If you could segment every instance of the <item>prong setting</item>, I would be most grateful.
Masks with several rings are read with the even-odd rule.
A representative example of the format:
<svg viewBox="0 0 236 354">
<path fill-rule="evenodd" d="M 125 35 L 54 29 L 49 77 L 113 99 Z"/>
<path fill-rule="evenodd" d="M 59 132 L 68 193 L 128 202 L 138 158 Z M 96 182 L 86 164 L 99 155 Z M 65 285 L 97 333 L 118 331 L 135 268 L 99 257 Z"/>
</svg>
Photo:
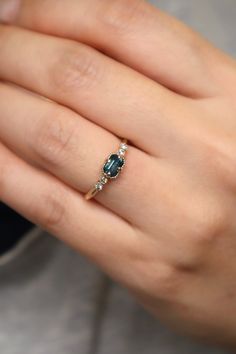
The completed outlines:
<svg viewBox="0 0 236 354">
<path fill-rule="evenodd" d="M 118 152 L 110 154 L 106 160 L 105 161 L 102 168 L 101 175 L 100 179 L 98 181 L 89 192 L 85 195 L 85 199 L 88 200 L 94 197 L 98 192 L 102 191 L 105 185 L 112 179 L 116 179 L 126 164 L 125 155 L 128 149 L 127 141 L 123 140 L 120 145 Z"/>
</svg>

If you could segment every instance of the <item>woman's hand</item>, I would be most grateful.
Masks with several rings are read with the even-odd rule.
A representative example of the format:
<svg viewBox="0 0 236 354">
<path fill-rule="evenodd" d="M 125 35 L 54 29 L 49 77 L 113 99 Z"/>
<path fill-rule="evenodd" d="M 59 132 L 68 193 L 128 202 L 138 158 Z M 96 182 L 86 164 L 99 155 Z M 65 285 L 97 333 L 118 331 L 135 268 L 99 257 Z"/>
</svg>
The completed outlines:
<svg viewBox="0 0 236 354">
<path fill-rule="evenodd" d="M 236 65 L 234 61 L 215 49 L 180 23 L 141 1 L 80 0 L 25 0 L 17 7 L 2 11 L 2 20 L 28 29 L 21 29 L 7 25 L 0 25 L 0 198 L 26 217 L 43 227 L 77 249 L 95 262 L 112 277 L 127 287 L 147 309 L 176 328 L 199 337 L 236 345 L 236 106 Z M 97 195 L 96 201 L 86 202 L 83 196 L 98 178 L 103 160 L 120 145 L 117 136 L 126 137 L 131 144 L 125 168 L 120 177 Z"/>
</svg>

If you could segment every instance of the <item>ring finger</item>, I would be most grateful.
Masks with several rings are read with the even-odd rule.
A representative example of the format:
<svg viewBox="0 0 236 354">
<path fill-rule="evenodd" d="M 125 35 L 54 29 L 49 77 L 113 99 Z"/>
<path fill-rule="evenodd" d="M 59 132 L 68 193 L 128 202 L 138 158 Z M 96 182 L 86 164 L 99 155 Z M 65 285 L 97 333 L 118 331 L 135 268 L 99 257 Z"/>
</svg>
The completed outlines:
<svg viewBox="0 0 236 354">
<path fill-rule="evenodd" d="M 0 118 L 0 142 L 15 152 L 34 167 L 45 170 L 58 178 L 58 182 L 66 184 L 75 191 L 86 193 L 100 176 L 100 168 L 107 156 L 119 146 L 119 139 L 111 133 L 78 115 L 69 109 L 39 97 L 17 87 L 0 82 L 0 110 L 3 118 Z M 193 257 L 189 246 L 189 253 L 183 256 L 182 249 L 178 247 L 180 242 L 189 244 L 189 240 L 184 237 L 180 240 L 180 235 L 175 236 L 185 212 L 183 208 L 184 200 L 189 197 L 189 188 L 193 194 L 191 186 L 186 187 L 186 180 L 181 181 L 183 173 L 172 163 L 164 159 L 157 159 L 130 145 L 127 155 L 127 163 L 120 177 L 107 185 L 104 190 L 96 196 L 97 202 L 109 209 L 133 226 L 135 230 L 141 231 L 142 239 L 147 231 L 152 229 L 154 224 L 159 231 L 157 235 L 152 235 L 148 240 L 152 247 L 162 248 L 162 256 L 174 262 L 179 258 L 179 252 L 186 265 Z M 169 248 L 163 247 L 168 239 L 176 245 L 173 252 Z M 169 226 L 168 234 L 166 230 L 166 225 L 169 221 L 170 211 L 174 220 Z M 54 187 L 51 192 L 53 200 L 56 191 Z M 30 190 L 30 186 L 24 186 L 25 191 Z M 11 198 L 10 205 L 14 205 Z M 14 105 L 8 103 L 14 101 Z M 153 242 L 149 240 L 154 237 Z M 15 180 L 18 176 L 13 176 Z"/>
<path fill-rule="evenodd" d="M 72 187 L 84 193 L 100 178 L 100 169 L 105 159 L 109 154 L 118 150 L 120 140 L 111 133 L 80 116 L 67 108 L 30 94 L 26 91 L 4 83 L 0 83 L 0 100 L 1 114 L 4 119 L 0 119 L 0 140 L 29 162 L 47 170 Z M 127 163 L 120 178 L 106 185 L 103 191 L 96 197 L 102 204 L 133 223 L 137 220 L 137 204 L 143 197 L 150 182 L 147 177 L 147 171 L 155 169 L 155 159 L 134 147 L 129 147 L 127 154 Z M 137 166 L 141 167 L 137 176 Z M 14 106 L 8 103 L 14 101 Z"/>
</svg>

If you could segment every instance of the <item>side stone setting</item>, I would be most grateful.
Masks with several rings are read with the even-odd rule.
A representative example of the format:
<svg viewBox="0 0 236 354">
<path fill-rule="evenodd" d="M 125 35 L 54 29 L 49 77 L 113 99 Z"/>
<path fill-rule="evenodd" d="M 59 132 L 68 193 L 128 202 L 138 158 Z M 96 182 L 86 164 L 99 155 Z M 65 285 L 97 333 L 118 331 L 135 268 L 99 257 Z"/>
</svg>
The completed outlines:
<svg viewBox="0 0 236 354">
<path fill-rule="evenodd" d="M 125 163 L 125 159 L 117 154 L 112 154 L 107 160 L 104 165 L 103 167 L 103 171 L 104 175 L 108 178 L 116 178 L 119 174 L 120 171 L 123 167 Z"/>
</svg>

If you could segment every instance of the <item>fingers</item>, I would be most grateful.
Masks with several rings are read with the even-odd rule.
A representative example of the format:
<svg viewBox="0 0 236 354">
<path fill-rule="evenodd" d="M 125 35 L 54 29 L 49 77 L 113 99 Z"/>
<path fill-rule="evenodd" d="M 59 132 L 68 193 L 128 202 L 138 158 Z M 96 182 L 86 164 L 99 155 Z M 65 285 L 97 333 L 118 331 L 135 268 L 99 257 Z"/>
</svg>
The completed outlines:
<svg viewBox="0 0 236 354">
<path fill-rule="evenodd" d="M 188 96 L 197 97 L 212 95 L 219 90 L 210 69 L 213 64 L 209 54 L 213 51 L 209 44 L 180 22 L 164 13 L 142 0 L 83 0 L 79 1 L 75 0 L 64 1 L 60 0 L 35 1 L 23 0 L 19 13 L 15 16 L 17 23 L 27 28 L 77 40 L 95 47 L 122 62 L 132 67 L 173 90 Z"/>
<path fill-rule="evenodd" d="M 1 83 L 0 88 L 0 105 L 1 115 L 5 118 L 0 119 L 0 140 L 22 157 L 31 163 L 50 172 L 68 185 L 81 192 L 86 193 L 97 182 L 101 175 L 101 169 L 105 159 L 112 153 L 118 151 L 120 140 L 112 134 L 100 127 L 76 114 L 70 110 L 30 94 L 26 91 Z M 136 206 L 138 201 L 144 199 L 145 192 L 150 181 L 147 175 L 148 170 L 152 171 L 155 167 L 153 160 L 146 154 L 133 147 L 129 147 L 126 158 L 127 162 L 125 167 L 117 179 L 107 184 L 102 192 L 96 197 L 99 202 L 133 224 L 137 222 Z M 14 106 L 8 103 L 14 101 Z"/>
<path fill-rule="evenodd" d="M 138 147 L 152 154 L 160 155 L 163 142 L 168 144 L 171 132 L 175 133 L 178 122 L 183 114 L 187 99 L 173 93 L 160 85 L 127 67 L 82 44 L 5 26 L 0 26 L 0 48 L 1 52 L 0 61 L 0 77 L 34 91 L 67 106 L 110 131 L 116 135 L 127 138 Z"/>
<path fill-rule="evenodd" d="M 87 256 L 98 264 L 110 274 L 115 277 L 118 273 L 124 278 L 126 273 L 125 269 L 127 255 L 131 255 L 137 248 L 137 240 L 136 235 L 132 227 L 123 220 L 113 214 L 96 203 L 87 203 L 80 194 L 65 185 L 46 173 L 32 167 L 14 155 L 0 143 L 0 199 L 4 202 L 35 223 L 40 225 L 73 247 Z"/>
<path fill-rule="evenodd" d="M 27 218 L 40 225 L 72 246 L 98 262 L 104 268 L 108 265 L 107 273 L 114 275 L 116 269 L 122 277 L 131 272 L 134 276 L 136 268 L 126 267 L 132 262 L 138 266 L 146 255 L 159 260 L 164 260 L 176 264 L 181 258 L 181 264 L 190 265 L 198 256 L 195 245 L 191 247 L 189 226 L 197 227 L 196 234 L 201 224 L 189 222 L 192 212 L 189 208 L 189 192 L 197 210 L 199 199 L 194 192 L 192 186 L 187 186 L 186 178 L 182 178 L 183 172 L 172 163 L 161 160 L 155 163 L 151 163 L 150 159 L 139 159 L 134 150 L 128 151 L 126 167 L 122 175 L 99 194 L 98 201 L 120 213 L 121 218 L 94 201 L 87 202 L 78 191 L 93 182 L 96 177 L 94 166 L 100 167 L 93 158 L 101 153 L 106 143 L 100 142 L 99 149 L 85 150 L 83 135 L 73 135 L 76 143 L 72 140 L 66 144 L 67 149 L 62 152 L 60 140 L 50 142 L 46 140 L 46 146 L 49 142 L 49 148 L 45 148 L 42 140 L 38 140 L 37 131 L 30 123 L 48 117 L 46 110 L 50 111 L 49 117 L 53 120 L 52 109 L 47 108 L 43 113 L 39 106 L 35 111 L 33 100 L 29 105 L 31 109 L 28 115 L 23 96 L 11 95 L 11 100 L 16 103 L 16 112 L 13 116 L 9 104 L 7 111 L 0 101 L 1 111 L 5 118 L 0 120 L 0 139 L 7 141 L 12 150 L 17 148 L 22 157 L 33 158 L 37 165 L 33 167 L 14 155 L 0 143 L 0 199 L 9 205 Z M 79 129 L 83 132 L 83 124 L 78 117 Z M 5 102 L 6 98 L 1 87 L 0 96 Z M 85 156 L 83 161 L 79 160 L 83 148 Z M 53 138 L 57 140 L 57 136 L 63 137 L 64 127 L 60 133 Z M 18 99 L 24 109 L 18 111 Z M 57 178 L 45 171 L 46 168 L 54 173 Z M 183 220 L 188 220 L 187 227 L 183 227 Z M 69 126 L 71 126 L 71 118 L 68 111 Z M 173 246 L 170 250 L 167 246 L 169 241 Z M 205 213 L 199 207 L 199 212 L 201 216 Z M 34 113 L 32 118 L 32 112 L 39 112 L 40 117 Z M 59 130 L 56 122 L 55 133 Z M 183 249 L 188 249 L 188 253 L 183 253 Z M 87 129 L 88 137 L 92 133 Z M 52 156 L 54 164 L 50 163 Z M 10 128 L 6 125 L 9 120 Z M 31 95 L 32 100 L 37 98 Z M 47 101 L 41 102 L 50 105 Z M 66 121 L 63 126 L 68 126 Z M 74 185 L 68 186 L 73 181 Z"/>
</svg>

